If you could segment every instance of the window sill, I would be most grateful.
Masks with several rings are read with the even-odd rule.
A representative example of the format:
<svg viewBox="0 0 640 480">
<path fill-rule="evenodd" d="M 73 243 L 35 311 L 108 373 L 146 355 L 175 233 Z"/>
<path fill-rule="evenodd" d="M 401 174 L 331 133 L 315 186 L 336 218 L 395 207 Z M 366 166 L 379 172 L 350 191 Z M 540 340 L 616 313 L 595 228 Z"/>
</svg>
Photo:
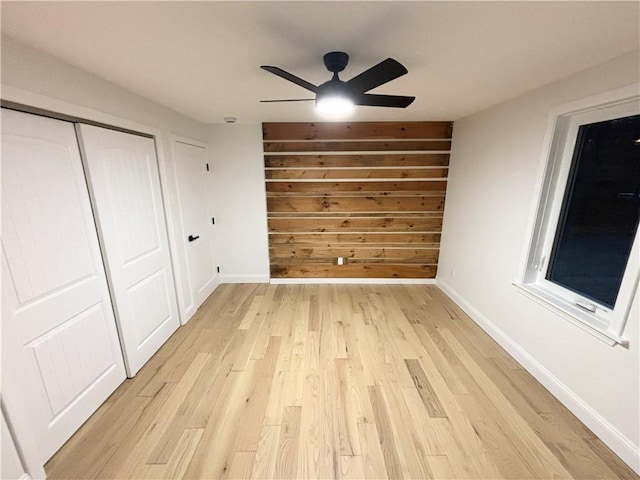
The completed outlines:
<svg viewBox="0 0 640 480">
<path fill-rule="evenodd" d="M 626 348 L 629 346 L 629 340 L 624 338 L 597 325 L 587 314 L 576 307 L 561 300 L 542 289 L 532 284 L 525 284 L 514 280 L 513 284 L 518 290 L 522 294 L 595 337 L 610 346 L 620 345 Z"/>
</svg>

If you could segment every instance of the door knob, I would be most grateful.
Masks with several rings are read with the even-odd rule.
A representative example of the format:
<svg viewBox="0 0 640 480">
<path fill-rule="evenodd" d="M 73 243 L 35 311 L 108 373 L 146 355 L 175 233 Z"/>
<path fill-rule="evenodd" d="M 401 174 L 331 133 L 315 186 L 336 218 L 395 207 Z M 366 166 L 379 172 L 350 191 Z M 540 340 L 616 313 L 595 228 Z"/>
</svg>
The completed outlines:
<svg viewBox="0 0 640 480">
<path fill-rule="evenodd" d="M 198 239 L 200 237 L 198 236 L 189 235 L 188 237 L 188 241 L 191 242 L 192 242 Z"/>
</svg>

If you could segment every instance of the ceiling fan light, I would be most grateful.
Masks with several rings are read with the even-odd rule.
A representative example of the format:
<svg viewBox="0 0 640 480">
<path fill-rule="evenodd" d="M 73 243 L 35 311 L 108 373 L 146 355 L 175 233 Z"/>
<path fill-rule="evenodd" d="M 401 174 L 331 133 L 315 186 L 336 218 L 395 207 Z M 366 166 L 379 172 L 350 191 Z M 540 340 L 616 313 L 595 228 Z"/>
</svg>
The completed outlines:
<svg viewBox="0 0 640 480">
<path fill-rule="evenodd" d="M 327 96 L 317 99 L 315 107 L 317 112 L 323 116 L 330 117 L 344 117 L 350 114 L 354 108 L 354 104 L 352 100 L 344 96 L 332 95 L 331 96 Z"/>
</svg>

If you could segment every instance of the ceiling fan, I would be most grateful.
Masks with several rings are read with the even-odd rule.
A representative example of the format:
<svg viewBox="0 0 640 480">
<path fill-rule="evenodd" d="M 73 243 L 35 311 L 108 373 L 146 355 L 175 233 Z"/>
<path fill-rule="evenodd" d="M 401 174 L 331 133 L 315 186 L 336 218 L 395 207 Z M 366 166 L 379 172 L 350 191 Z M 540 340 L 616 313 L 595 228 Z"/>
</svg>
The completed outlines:
<svg viewBox="0 0 640 480">
<path fill-rule="evenodd" d="M 407 108 L 416 98 L 412 96 L 370 94 L 366 92 L 408 73 L 407 69 L 395 59 L 388 58 L 346 82 L 338 78 L 338 73 L 344 70 L 349 60 L 348 54 L 341 52 L 330 52 L 323 56 L 324 64 L 329 71 L 333 73 L 332 79 L 322 84 L 317 86 L 294 75 L 278 67 L 263 65 L 261 68 L 304 88 L 316 94 L 316 99 L 299 99 L 265 100 L 261 102 L 274 102 L 315 101 L 317 110 L 321 113 L 337 115 L 348 113 L 356 105 L 382 107 Z"/>
</svg>

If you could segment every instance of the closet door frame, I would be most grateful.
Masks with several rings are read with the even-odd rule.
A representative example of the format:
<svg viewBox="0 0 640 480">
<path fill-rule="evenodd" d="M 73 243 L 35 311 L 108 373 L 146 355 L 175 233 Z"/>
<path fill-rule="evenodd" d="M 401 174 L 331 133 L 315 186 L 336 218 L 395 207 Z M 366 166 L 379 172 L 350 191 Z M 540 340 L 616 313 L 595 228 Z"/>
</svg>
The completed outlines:
<svg viewBox="0 0 640 480">
<path fill-rule="evenodd" d="M 185 308 L 184 301 L 178 286 L 184 284 L 184 280 L 180 276 L 175 254 L 181 247 L 176 234 L 181 232 L 179 214 L 177 207 L 177 180 L 175 174 L 175 169 L 165 151 L 163 140 L 171 141 L 170 134 L 163 134 L 160 129 L 139 123 L 103 112 L 11 86 L 2 85 L 2 107 L 74 122 L 83 122 L 107 128 L 141 134 L 154 138 L 159 170 L 161 192 L 164 206 L 164 215 L 168 231 L 169 249 L 178 306 L 178 314 L 181 324 L 187 323 L 184 318 Z M 14 439 L 28 474 L 33 478 L 46 478 L 46 473 L 40 459 L 40 454 L 29 427 L 30 423 L 28 412 L 19 409 L 11 410 L 5 404 L 7 421 L 14 435 Z"/>
</svg>

